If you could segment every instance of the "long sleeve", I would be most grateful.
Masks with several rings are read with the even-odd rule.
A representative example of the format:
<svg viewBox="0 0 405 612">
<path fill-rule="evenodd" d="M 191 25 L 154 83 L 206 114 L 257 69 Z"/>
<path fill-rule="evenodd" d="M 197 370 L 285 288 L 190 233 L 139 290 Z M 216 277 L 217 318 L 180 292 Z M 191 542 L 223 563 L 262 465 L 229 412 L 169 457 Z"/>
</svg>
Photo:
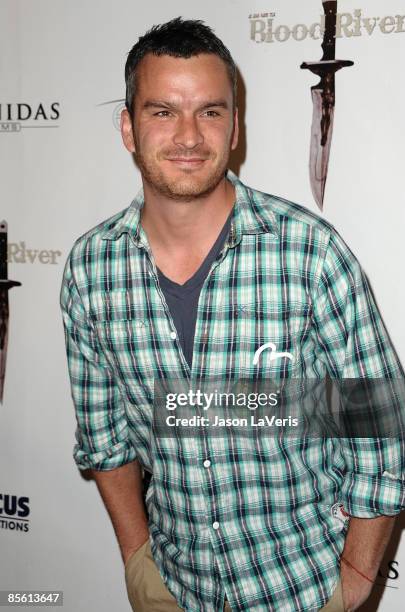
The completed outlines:
<svg viewBox="0 0 405 612">
<path fill-rule="evenodd" d="M 65 266 L 60 298 L 64 326 L 67 356 L 72 396 L 74 402 L 77 422 L 76 438 L 77 442 L 74 449 L 74 459 L 80 469 L 110 470 L 136 459 L 136 452 L 129 439 L 124 402 L 109 365 L 99 348 L 96 332 L 83 304 L 73 273 L 73 264 L 75 260 L 72 252 Z"/>
<path fill-rule="evenodd" d="M 314 302 L 314 321 L 317 343 L 320 348 L 319 359 L 323 361 L 331 378 L 336 379 L 403 379 L 404 373 L 377 308 L 364 273 L 355 257 L 336 231 L 331 231 Z M 342 501 L 348 513 L 357 517 L 372 517 L 380 514 L 395 515 L 404 508 L 404 441 L 402 435 L 388 437 L 365 437 L 341 438 L 342 450 L 345 459 L 346 471 L 342 489 Z"/>
</svg>

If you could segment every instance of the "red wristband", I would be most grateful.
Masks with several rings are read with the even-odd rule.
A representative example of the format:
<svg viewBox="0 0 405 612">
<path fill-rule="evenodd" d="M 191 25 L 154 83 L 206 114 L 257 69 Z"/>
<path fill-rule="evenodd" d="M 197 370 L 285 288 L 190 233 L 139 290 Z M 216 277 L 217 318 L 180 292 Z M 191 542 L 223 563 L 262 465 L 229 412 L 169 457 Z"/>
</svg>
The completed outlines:
<svg viewBox="0 0 405 612">
<path fill-rule="evenodd" d="M 373 584 L 374 584 L 374 581 L 364 574 L 354 566 L 347 560 L 343 557 L 341 557 L 341 561 L 342 561 L 352 569 L 356 572 L 363 578 Z"/>
</svg>

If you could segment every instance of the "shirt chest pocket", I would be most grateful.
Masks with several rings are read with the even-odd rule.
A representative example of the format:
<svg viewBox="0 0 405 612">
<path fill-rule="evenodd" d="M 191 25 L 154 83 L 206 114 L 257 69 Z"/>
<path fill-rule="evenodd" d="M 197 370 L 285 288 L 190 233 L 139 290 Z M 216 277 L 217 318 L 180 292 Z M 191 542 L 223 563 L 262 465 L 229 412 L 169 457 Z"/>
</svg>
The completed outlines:
<svg viewBox="0 0 405 612">
<path fill-rule="evenodd" d="M 310 326 L 310 307 L 304 304 L 294 306 L 275 308 L 256 307 L 255 305 L 245 305 L 241 307 L 239 316 L 240 320 L 240 343 L 242 375 L 251 378 L 289 378 L 302 375 L 302 359 L 301 344 Z"/>
<path fill-rule="evenodd" d="M 99 341 L 111 364 L 120 376 L 137 375 L 150 375 L 153 371 L 153 361 L 152 356 L 155 349 L 162 347 L 168 326 L 167 319 L 163 306 L 159 304 L 146 303 L 131 290 L 116 290 L 104 292 L 98 291 L 91 294 L 91 315 Z"/>
</svg>

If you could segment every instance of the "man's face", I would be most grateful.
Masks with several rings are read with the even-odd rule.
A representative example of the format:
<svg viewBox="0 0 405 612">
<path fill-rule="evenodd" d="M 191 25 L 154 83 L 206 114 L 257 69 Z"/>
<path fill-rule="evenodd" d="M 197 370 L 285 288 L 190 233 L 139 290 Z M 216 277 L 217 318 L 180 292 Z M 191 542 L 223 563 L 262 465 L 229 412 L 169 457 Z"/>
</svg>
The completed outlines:
<svg viewBox="0 0 405 612">
<path fill-rule="evenodd" d="M 177 200 L 189 201 L 212 192 L 221 180 L 227 167 L 230 151 L 236 147 L 238 134 L 237 114 L 233 109 L 232 88 L 225 63 L 214 54 L 203 54 L 186 59 L 148 54 L 142 59 L 137 68 L 133 123 L 127 111 L 123 111 L 121 127 L 124 143 L 129 151 L 134 152 L 144 180 L 157 192 L 167 197 Z"/>
</svg>

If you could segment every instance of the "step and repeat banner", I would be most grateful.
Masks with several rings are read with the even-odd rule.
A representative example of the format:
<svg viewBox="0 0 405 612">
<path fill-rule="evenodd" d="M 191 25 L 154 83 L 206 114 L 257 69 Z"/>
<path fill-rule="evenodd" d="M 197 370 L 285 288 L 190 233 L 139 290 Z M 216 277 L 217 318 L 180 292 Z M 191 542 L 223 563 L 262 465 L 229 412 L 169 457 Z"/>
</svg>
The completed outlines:
<svg viewBox="0 0 405 612">
<path fill-rule="evenodd" d="M 405 328 L 403 324 L 405 240 L 404 162 L 405 122 L 405 6 L 402 0 L 341 0 L 337 2 L 336 59 L 343 60 L 335 77 L 335 108 L 323 109 L 322 87 L 311 90 L 320 80 L 316 63 L 323 57 L 322 43 L 327 27 L 321 0 L 207 0 L 203 3 L 187 0 L 139 2 L 135 0 L 0 0 L 0 146 L 1 150 L 0 213 L 1 385 L 0 428 L 0 590 L 63 591 L 63 608 L 68 612 L 128 610 L 122 563 L 113 530 L 93 481 L 78 472 L 72 458 L 75 424 L 66 363 L 59 294 L 64 263 L 75 239 L 101 221 L 126 207 L 140 187 L 140 176 L 117 131 L 124 97 L 124 65 L 129 49 L 148 28 L 177 16 L 202 19 L 211 26 L 232 52 L 240 71 L 239 102 L 242 135 L 239 149 L 233 157 L 231 166 L 247 184 L 299 203 L 330 221 L 339 231 L 362 264 L 391 337 L 401 359 L 405 363 Z M 405 596 L 405 538 L 400 539 L 405 522 L 400 515 L 371 598 L 363 610 L 401 612 Z M 316 144 L 322 138 L 330 149 L 328 164 L 316 158 Z M 322 112 L 330 115 L 329 127 L 318 122 Z"/>
</svg>

